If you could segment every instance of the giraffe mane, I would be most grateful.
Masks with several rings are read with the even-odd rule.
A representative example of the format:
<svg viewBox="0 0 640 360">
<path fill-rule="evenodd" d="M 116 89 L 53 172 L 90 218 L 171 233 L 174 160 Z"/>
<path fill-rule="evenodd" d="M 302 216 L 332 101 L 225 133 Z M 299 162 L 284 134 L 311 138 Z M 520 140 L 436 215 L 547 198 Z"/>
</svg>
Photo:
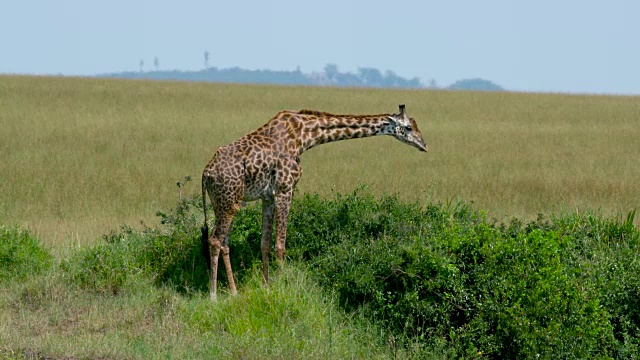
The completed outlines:
<svg viewBox="0 0 640 360">
<path fill-rule="evenodd" d="M 331 116 L 334 115 L 327 112 L 320 111 L 307 109 L 303 109 L 299 111 L 298 110 L 298 114 L 306 115 L 325 116 Z"/>
<path fill-rule="evenodd" d="M 312 115 L 322 117 L 340 117 L 361 118 L 365 118 L 382 117 L 389 116 L 392 114 L 387 114 L 365 115 L 339 115 L 321 111 L 305 109 L 301 109 L 303 110 L 298 111 L 298 114 L 305 115 Z"/>
</svg>

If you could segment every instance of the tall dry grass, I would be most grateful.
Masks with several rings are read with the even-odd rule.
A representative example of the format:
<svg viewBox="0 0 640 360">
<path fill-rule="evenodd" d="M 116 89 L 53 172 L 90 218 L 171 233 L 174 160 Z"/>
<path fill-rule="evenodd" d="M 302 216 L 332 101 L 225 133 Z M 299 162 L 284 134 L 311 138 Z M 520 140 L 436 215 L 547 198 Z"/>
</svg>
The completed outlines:
<svg viewBox="0 0 640 360">
<path fill-rule="evenodd" d="M 622 214 L 640 206 L 640 145 L 640 97 L 393 90 L 261 86 L 96 79 L 0 76 L 0 222 L 25 224 L 54 246 L 89 242 L 118 225 L 155 221 L 155 210 L 172 206 L 178 196 L 175 183 L 188 174 L 197 178 L 217 147 L 230 142 L 260 126 L 280 110 L 308 108 L 338 113 L 380 113 L 396 111 L 398 103 L 406 103 L 409 114 L 416 118 L 431 152 L 423 154 L 388 137 L 346 141 L 323 146 L 303 154 L 304 174 L 299 184 L 300 191 L 325 193 L 350 191 L 360 183 L 368 183 L 375 192 L 397 193 L 406 200 L 441 201 L 457 198 L 472 201 L 496 218 L 534 217 L 539 213 L 593 209 Z M 199 181 L 193 181 L 185 191 L 199 194 Z"/>
</svg>

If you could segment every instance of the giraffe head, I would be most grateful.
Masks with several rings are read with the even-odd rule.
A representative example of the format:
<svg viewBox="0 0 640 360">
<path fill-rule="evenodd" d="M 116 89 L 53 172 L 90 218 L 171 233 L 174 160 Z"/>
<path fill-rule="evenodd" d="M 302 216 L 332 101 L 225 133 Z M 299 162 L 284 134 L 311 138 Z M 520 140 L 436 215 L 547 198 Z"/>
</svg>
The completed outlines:
<svg viewBox="0 0 640 360">
<path fill-rule="evenodd" d="M 427 152 L 428 148 L 424 141 L 421 133 L 414 119 L 408 116 L 405 110 L 405 104 L 399 105 L 400 113 L 391 115 L 388 116 L 389 123 L 384 126 L 383 131 L 386 134 L 392 135 L 397 139 L 405 143 L 415 147 L 421 151 Z"/>
</svg>

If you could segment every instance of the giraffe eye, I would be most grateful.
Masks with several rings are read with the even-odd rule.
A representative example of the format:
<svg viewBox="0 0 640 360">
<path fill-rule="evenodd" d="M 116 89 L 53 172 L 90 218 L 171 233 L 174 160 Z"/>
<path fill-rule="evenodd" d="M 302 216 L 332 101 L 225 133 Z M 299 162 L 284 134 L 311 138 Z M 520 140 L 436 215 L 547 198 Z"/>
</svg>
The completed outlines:
<svg viewBox="0 0 640 360">
<path fill-rule="evenodd" d="M 411 130 L 412 132 L 412 129 L 411 125 L 405 125 L 405 130 L 410 132 Z"/>
</svg>

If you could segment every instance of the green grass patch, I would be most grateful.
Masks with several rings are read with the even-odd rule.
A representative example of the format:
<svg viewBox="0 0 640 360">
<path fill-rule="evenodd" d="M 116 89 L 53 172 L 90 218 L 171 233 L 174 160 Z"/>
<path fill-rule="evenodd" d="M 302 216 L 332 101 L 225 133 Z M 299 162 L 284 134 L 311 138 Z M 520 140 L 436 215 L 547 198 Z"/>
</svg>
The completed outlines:
<svg viewBox="0 0 640 360">
<path fill-rule="evenodd" d="M 347 316 L 337 305 L 330 294 L 325 294 L 301 267 L 291 266 L 274 276 L 274 280 L 268 288 L 261 284 L 261 274 L 255 272 L 239 287 L 240 293 L 237 297 L 223 296 L 216 302 L 211 302 L 206 293 L 182 294 L 169 287 L 154 285 L 150 279 L 130 279 L 118 294 L 89 291 L 70 282 L 68 275 L 60 271 L 39 276 L 6 288 L 0 303 L 0 350 L 26 357 L 121 358 L 154 359 L 163 358 L 197 359 L 224 356 L 235 358 L 388 358 L 390 352 L 379 335 L 385 332 L 364 319 Z"/>
<path fill-rule="evenodd" d="M 20 280 L 30 275 L 37 274 L 49 267 L 52 261 L 52 257 L 48 251 L 40 244 L 38 238 L 31 234 L 28 230 L 23 228 L 0 225 L 0 282 L 12 280 Z"/>
<path fill-rule="evenodd" d="M 219 337 L 224 334 L 225 346 L 219 346 L 219 355 L 236 357 L 257 358 L 346 358 L 387 357 L 390 351 L 384 347 L 384 337 L 380 337 L 384 332 L 363 319 L 346 316 L 338 307 L 334 297 L 326 294 L 309 276 L 307 272 L 302 270 L 295 265 L 288 265 L 274 276 L 275 280 L 266 287 L 262 285 L 262 274 L 256 268 L 240 289 L 240 295 L 235 297 L 228 296 L 212 303 L 207 296 L 200 296 L 188 302 L 184 302 L 179 310 L 179 315 L 189 329 L 194 330 L 203 337 Z"/>
</svg>

